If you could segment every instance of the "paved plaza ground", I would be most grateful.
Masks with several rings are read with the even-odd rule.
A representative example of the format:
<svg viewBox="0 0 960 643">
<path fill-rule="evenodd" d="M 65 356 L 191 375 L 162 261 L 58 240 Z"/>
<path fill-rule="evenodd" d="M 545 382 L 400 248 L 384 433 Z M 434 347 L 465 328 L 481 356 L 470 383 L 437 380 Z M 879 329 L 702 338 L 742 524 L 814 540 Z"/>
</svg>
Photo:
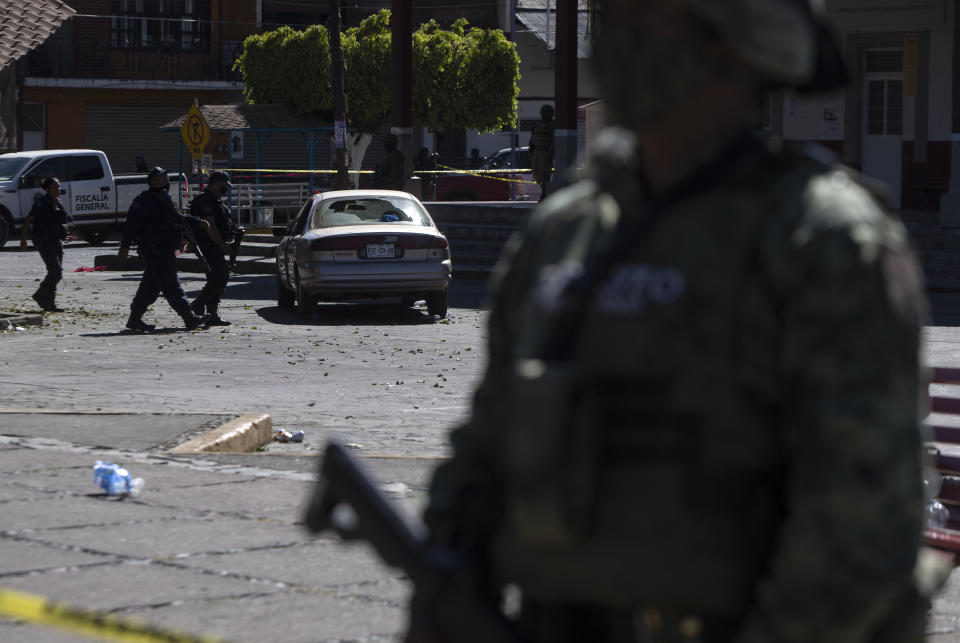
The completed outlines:
<svg viewBox="0 0 960 643">
<path fill-rule="evenodd" d="M 438 321 L 419 310 L 386 303 L 322 306 L 319 316 L 306 320 L 276 307 L 273 275 L 232 277 L 221 313 L 233 326 L 186 333 L 179 330 L 180 320 L 161 299 L 145 317 L 161 329 L 151 334 L 130 334 L 123 327 L 140 274 L 131 272 L 73 272 L 116 248 L 70 243 L 58 302 L 67 312 L 45 315 L 42 325 L 0 332 L 0 588 L 16 589 L 197 634 L 209 633 L 235 641 L 391 641 L 403 627 L 408 584 L 399 572 L 384 567 L 364 545 L 343 546 L 331 536 L 315 538 L 301 526 L 319 455 L 327 438 L 336 437 L 349 446 L 403 510 L 412 516 L 420 508 L 433 466 L 447 455 L 447 430 L 466 417 L 470 396 L 485 363 L 485 285 L 481 282 L 455 282 L 448 319 Z M 275 428 L 306 433 L 303 444 L 270 443 L 259 454 L 172 456 L 167 446 L 246 411 L 271 414 Z M 0 251 L 0 311 L 38 312 L 30 296 L 44 271 L 36 252 L 19 252 L 10 244 Z M 935 322 L 927 331 L 926 363 L 960 367 L 960 293 L 933 295 Z M 102 496 L 91 480 L 96 459 L 120 462 L 147 482 L 143 495 L 122 502 Z M 960 581 L 956 578 L 936 604 L 930 623 L 930 642 L 960 641 Z M 0 640 L 56 643 L 86 639 L 0 618 Z M 190 295 L 203 285 L 199 275 L 185 275 L 182 282 Z"/>
</svg>

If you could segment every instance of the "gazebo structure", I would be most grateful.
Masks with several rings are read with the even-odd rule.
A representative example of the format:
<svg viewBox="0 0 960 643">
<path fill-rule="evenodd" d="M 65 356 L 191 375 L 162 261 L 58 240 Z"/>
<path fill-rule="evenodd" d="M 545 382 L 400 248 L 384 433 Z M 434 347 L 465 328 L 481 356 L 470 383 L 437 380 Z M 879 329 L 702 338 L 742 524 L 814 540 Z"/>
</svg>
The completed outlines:
<svg viewBox="0 0 960 643">
<path fill-rule="evenodd" d="M 255 182 L 259 184 L 261 171 L 260 162 L 261 144 L 266 142 L 274 132 L 298 132 L 309 150 L 309 167 L 304 172 L 309 174 L 311 190 L 316 171 L 326 171 L 330 168 L 318 169 L 315 162 L 316 158 L 315 151 L 317 144 L 328 141 L 329 132 L 333 132 L 333 127 L 326 121 L 316 118 L 298 114 L 288 106 L 277 104 L 260 105 L 244 104 L 231 104 L 227 105 L 203 105 L 198 106 L 212 132 L 238 133 L 242 136 L 246 134 L 254 134 L 254 164 Z M 179 132 L 186 118 L 185 115 L 162 126 L 160 130 Z M 181 140 L 179 151 L 181 170 L 183 165 L 183 144 Z"/>
</svg>

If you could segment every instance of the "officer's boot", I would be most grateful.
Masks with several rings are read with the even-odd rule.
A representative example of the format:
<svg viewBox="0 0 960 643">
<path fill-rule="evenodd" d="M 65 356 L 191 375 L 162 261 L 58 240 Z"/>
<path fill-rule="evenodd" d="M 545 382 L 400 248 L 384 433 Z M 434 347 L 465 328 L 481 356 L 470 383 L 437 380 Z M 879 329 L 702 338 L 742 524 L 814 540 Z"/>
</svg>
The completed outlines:
<svg viewBox="0 0 960 643">
<path fill-rule="evenodd" d="M 191 304 L 190 307 L 194 314 L 198 316 L 202 316 L 206 307 L 205 296 L 202 292 Z"/>
<path fill-rule="evenodd" d="M 206 327 L 209 317 L 205 315 L 203 316 L 194 315 L 192 311 L 182 316 L 184 322 L 185 330 L 190 331 L 203 327 Z"/>
<path fill-rule="evenodd" d="M 54 291 L 41 287 L 31 296 L 43 310 L 49 312 L 63 312 L 63 309 L 56 306 L 54 302 L 55 296 L 55 291 Z"/>
<path fill-rule="evenodd" d="M 131 312 L 126 324 L 126 328 L 132 330 L 142 332 L 148 332 L 155 329 L 155 325 L 149 324 L 143 322 L 141 314 Z"/>
<path fill-rule="evenodd" d="M 219 316 L 218 311 L 219 302 L 212 302 L 206 305 L 209 312 L 208 326 L 227 326 L 231 325 L 231 322 L 224 320 Z"/>
</svg>

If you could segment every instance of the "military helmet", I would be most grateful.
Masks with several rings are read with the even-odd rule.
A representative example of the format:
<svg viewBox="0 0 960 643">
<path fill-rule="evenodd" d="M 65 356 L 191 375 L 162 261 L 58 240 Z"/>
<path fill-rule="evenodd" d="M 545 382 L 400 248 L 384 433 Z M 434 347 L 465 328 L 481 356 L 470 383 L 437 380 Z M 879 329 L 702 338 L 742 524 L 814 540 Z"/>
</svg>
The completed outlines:
<svg viewBox="0 0 960 643">
<path fill-rule="evenodd" d="M 216 170 L 211 172 L 208 178 L 208 183 L 212 183 L 216 181 L 222 181 L 229 188 L 233 187 L 228 173 L 222 170 Z"/>
<path fill-rule="evenodd" d="M 668 7 L 686 9 L 710 25 L 744 63 L 774 83 L 818 90 L 836 89 L 846 83 L 847 77 L 839 47 L 824 22 L 825 12 L 822 0 L 644 0 L 649 3 L 659 3 Z M 608 1 L 607 4 L 632 5 L 635 0 Z"/>
<path fill-rule="evenodd" d="M 166 175 L 166 170 L 160 167 L 154 167 L 148 172 L 147 177 L 148 181 L 158 176 L 162 175 Z"/>
</svg>

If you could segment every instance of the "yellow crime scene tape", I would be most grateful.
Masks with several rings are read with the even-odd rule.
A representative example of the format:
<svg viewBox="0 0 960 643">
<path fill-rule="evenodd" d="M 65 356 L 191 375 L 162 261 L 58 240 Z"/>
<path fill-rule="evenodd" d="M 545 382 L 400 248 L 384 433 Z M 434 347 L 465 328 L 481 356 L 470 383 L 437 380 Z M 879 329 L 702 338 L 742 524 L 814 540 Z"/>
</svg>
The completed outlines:
<svg viewBox="0 0 960 643">
<path fill-rule="evenodd" d="M 51 601 L 42 596 L 0 588 L 0 615 L 35 624 L 62 629 L 91 638 L 124 643 L 226 643 L 223 639 L 211 636 L 196 636 L 149 625 L 137 619 L 122 618 Z"/>
<path fill-rule="evenodd" d="M 444 175 L 455 174 L 464 174 L 505 182 L 537 184 L 533 181 L 492 176 L 498 174 L 513 174 L 532 173 L 531 169 L 462 170 L 437 163 L 441 170 L 418 170 L 414 172 L 415 175 L 434 174 Z M 213 168 L 220 171 L 237 172 L 280 173 L 291 174 L 336 174 L 337 170 L 274 169 L 234 168 Z M 375 170 L 348 170 L 348 174 L 374 174 Z"/>
<path fill-rule="evenodd" d="M 519 179 L 504 178 L 490 175 L 499 174 L 508 174 L 531 173 L 532 169 L 519 169 L 515 170 L 511 169 L 487 170 L 461 170 L 437 163 L 437 166 L 445 169 L 436 171 L 420 171 L 423 173 L 448 174 L 452 172 L 456 174 L 465 174 L 505 182 L 536 184 L 536 181 L 531 181 Z"/>
</svg>

